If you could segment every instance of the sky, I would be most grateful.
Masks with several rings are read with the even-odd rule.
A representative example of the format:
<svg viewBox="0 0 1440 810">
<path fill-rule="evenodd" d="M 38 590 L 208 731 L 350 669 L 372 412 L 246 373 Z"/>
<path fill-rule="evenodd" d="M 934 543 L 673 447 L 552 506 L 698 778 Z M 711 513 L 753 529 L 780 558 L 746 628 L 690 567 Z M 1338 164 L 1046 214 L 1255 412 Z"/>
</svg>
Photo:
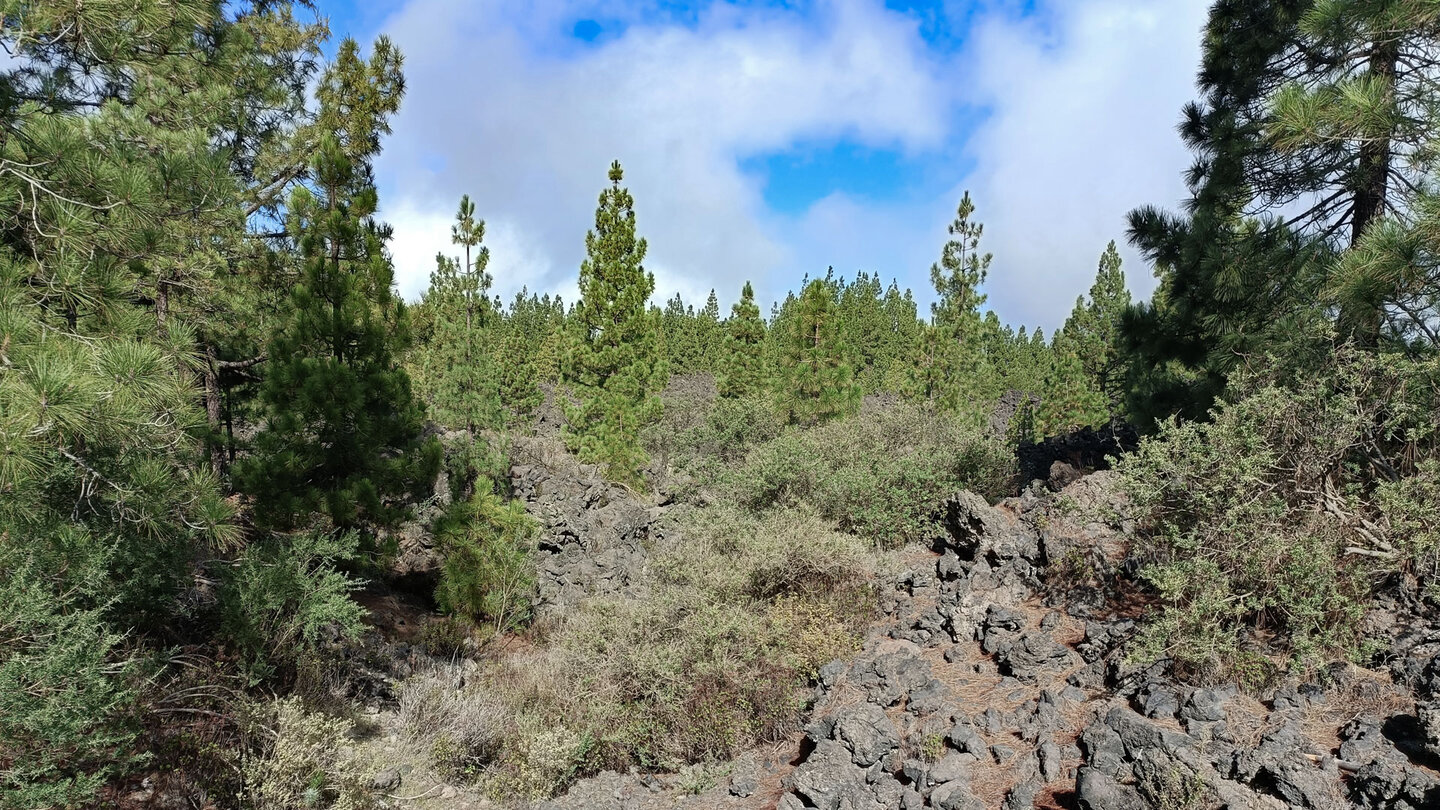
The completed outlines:
<svg viewBox="0 0 1440 810">
<path fill-rule="evenodd" d="M 338 0 L 319 0 L 336 37 L 352 35 L 364 46 L 384 33 L 406 54 L 407 95 L 376 165 L 382 217 L 396 229 L 391 247 L 401 293 L 413 300 L 424 290 L 438 250 L 453 254 L 448 232 L 461 194 L 469 194 L 486 225 L 496 292 L 507 300 L 522 286 L 572 299 L 585 241 L 611 160 L 621 160 L 661 302 L 677 292 L 698 306 L 713 287 L 726 311 L 747 279 L 753 282 L 764 309 L 808 275 L 874 273 L 914 290 L 923 312 L 934 296 L 928 279 L 963 191 L 970 190 L 985 230 L 981 248 L 993 253 L 987 303 L 1007 323 L 1057 329 L 1093 279 L 1098 259 L 1110 239 L 1120 244 L 1132 293 L 1143 299 L 1155 286 L 1151 270 L 1124 241 L 1126 211 L 1150 203 L 1175 208 L 1186 194 L 1180 175 L 1191 161 L 1175 132 L 1182 105 L 1192 99 L 1206 0 Z"/>
</svg>

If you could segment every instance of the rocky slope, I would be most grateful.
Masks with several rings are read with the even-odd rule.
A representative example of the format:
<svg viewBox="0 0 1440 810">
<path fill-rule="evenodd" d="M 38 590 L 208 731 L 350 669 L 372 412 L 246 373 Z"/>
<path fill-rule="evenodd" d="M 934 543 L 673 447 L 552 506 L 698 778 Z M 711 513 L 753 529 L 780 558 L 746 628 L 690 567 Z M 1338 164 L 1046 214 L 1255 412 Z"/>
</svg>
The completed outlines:
<svg viewBox="0 0 1440 810">
<path fill-rule="evenodd" d="M 1027 808 L 1366 808 L 1405 810 L 1440 807 L 1440 712 L 1434 699 L 1440 680 L 1440 628 L 1411 625 L 1393 647 L 1389 673 L 1344 666 L 1319 674 L 1323 683 L 1288 683 L 1255 696 L 1228 686 L 1197 688 L 1176 684 L 1159 666 L 1143 669 L 1123 655 L 1143 599 L 1133 585 L 1125 507 L 1109 472 L 1077 477 L 1057 467 L 1056 494 L 1040 484 L 994 507 L 966 492 L 944 503 L 945 535 L 932 548 L 909 549 L 903 572 L 882 588 L 879 622 L 857 655 L 821 669 L 810 722 L 796 737 L 717 768 L 672 775 L 602 774 L 543 806 L 552 810 L 587 808 L 721 807 L 841 810 Z M 643 515 L 632 509 L 634 536 Z"/>
</svg>

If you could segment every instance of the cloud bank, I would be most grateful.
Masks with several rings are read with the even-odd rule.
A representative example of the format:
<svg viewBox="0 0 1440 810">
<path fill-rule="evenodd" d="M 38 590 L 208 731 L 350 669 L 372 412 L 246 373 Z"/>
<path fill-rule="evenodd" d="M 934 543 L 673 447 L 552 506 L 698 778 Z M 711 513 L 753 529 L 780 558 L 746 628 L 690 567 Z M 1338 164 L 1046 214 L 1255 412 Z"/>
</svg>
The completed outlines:
<svg viewBox="0 0 1440 810">
<path fill-rule="evenodd" d="M 1199 0 L 1066 0 L 1022 16 L 1000 9 L 970 12 L 962 44 L 936 45 L 932 19 L 889 9 L 879 0 L 823 0 L 797 9 L 714 4 L 681 20 L 621 3 L 538 0 L 533 3 L 410 0 L 380 27 L 405 51 L 409 92 L 377 169 L 402 293 L 413 299 L 425 287 L 436 251 L 450 252 L 449 224 L 461 193 L 469 193 L 486 221 L 497 292 L 507 297 L 522 286 L 572 297 L 584 239 L 611 159 L 623 162 L 661 299 L 675 292 L 698 304 L 713 286 L 727 303 L 750 278 L 766 302 L 797 286 L 802 273 L 877 271 L 928 298 L 928 272 L 963 188 L 973 188 L 995 257 L 990 303 L 1007 321 L 1056 326 L 1088 284 L 1106 240 L 1121 237 L 1123 212 L 1139 203 L 1177 201 L 1185 158 L 1172 127 L 1190 91 L 1206 3 Z M 877 198 L 834 192 L 796 211 L 778 212 L 766 201 L 765 175 L 741 167 L 746 158 L 834 141 L 898 152 L 922 180 L 903 193 Z M 570 35 L 578 19 L 600 19 L 603 36 L 588 44 Z M 1149 271 L 1132 261 L 1128 272 L 1136 292 L 1148 293 Z"/>
</svg>

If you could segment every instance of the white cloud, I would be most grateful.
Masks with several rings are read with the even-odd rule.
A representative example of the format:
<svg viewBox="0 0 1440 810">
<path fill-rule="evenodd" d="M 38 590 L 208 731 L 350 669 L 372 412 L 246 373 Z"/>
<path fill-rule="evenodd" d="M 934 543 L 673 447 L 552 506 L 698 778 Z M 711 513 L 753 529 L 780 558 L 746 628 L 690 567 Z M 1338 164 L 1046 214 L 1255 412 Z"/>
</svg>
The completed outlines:
<svg viewBox="0 0 1440 810">
<path fill-rule="evenodd" d="M 411 0 L 382 27 L 406 53 L 409 92 L 379 165 L 384 216 L 396 227 L 394 253 L 402 292 L 413 299 L 425 286 L 436 250 L 448 250 L 449 223 L 460 194 L 470 193 L 487 224 L 497 291 L 507 297 L 522 285 L 571 297 L 587 231 L 611 159 L 623 161 L 661 300 L 677 291 L 698 305 L 712 286 L 728 302 L 748 278 L 766 302 L 798 284 L 800 273 L 875 271 L 914 287 L 925 306 L 928 264 L 937 256 L 961 189 L 973 188 L 995 254 L 990 303 L 1008 320 L 1054 327 L 1088 284 L 1105 241 L 1123 236 L 1123 213 L 1141 203 L 1172 203 L 1182 195 L 1179 174 L 1188 161 L 1173 130 L 1181 104 L 1190 97 L 1206 0 L 1059 0 L 1026 23 L 996 4 L 974 17 L 976 26 L 959 58 L 927 50 L 915 18 L 885 9 L 882 0 L 820 0 L 805 11 L 715 5 L 690 26 L 650 24 L 628 4 L 601 0 L 538 0 L 528 3 Z M 760 179 L 739 170 L 741 157 L 829 137 L 923 156 L 949 172 L 966 156 L 978 167 L 962 184 L 935 196 L 886 203 L 833 193 L 794 217 L 767 208 Z M 597 46 L 580 46 L 564 34 L 583 15 L 629 20 L 624 33 Z M 959 104 L 981 104 L 990 114 L 961 150 Z M 1133 259 L 1126 265 L 1133 289 L 1149 292 L 1149 270 Z"/>
<path fill-rule="evenodd" d="M 1062 323 L 1078 294 L 1088 291 L 1100 253 L 1111 238 L 1121 245 L 1131 291 L 1147 297 L 1155 285 L 1149 266 L 1124 243 L 1125 212 L 1150 202 L 1172 208 L 1185 196 L 1181 173 L 1190 160 L 1175 130 L 1182 104 L 1191 100 L 1208 0 L 1059 0 L 1036 21 L 995 20 L 979 24 L 970 54 L 977 100 L 994 111 L 968 144 L 978 169 L 965 183 L 974 190 L 989 249 L 996 254 L 990 285 L 990 305 L 1012 323 L 1040 323 L 1050 330 Z"/>
<path fill-rule="evenodd" d="M 600 46 L 563 54 L 538 50 L 531 31 L 536 19 L 512 4 L 414 0 L 384 26 L 406 54 L 410 91 L 378 168 L 386 201 L 384 215 L 400 230 L 449 217 L 461 193 L 470 193 L 494 233 L 492 267 L 502 294 L 528 282 L 534 290 L 570 290 L 583 252 L 583 239 L 612 158 L 624 164 L 661 298 L 677 290 L 699 302 L 713 285 L 728 301 L 747 277 L 773 293 L 792 282 L 767 276 L 795 262 L 785 236 L 774 228 L 757 179 L 741 173 L 736 158 L 756 151 L 783 149 L 799 138 L 844 137 L 910 149 L 934 148 L 946 135 L 946 85 L 926 53 L 913 22 L 868 0 L 834 0 L 809 13 L 715 7 L 693 27 L 632 25 L 621 37 Z M 412 297 L 423 287 L 435 252 L 448 246 L 412 244 L 394 245 L 401 290 Z M 510 256 L 499 240 L 506 232 L 526 253 Z M 541 4 L 540 20 L 554 14 L 555 6 Z M 426 233 L 444 240 L 444 231 L 426 226 Z"/>
</svg>

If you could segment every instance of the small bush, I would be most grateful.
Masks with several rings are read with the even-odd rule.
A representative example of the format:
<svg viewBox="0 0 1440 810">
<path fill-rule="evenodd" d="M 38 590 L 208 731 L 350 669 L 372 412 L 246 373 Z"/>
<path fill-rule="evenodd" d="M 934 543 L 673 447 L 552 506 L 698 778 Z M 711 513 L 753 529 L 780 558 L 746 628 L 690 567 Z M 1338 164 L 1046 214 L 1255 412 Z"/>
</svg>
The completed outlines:
<svg viewBox="0 0 1440 810">
<path fill-rule="evenodd" d="M 139 669 L 119 652 L 120 637 L 107 630 L 98 611 L 78 609 L 40 587 L 37 573 L 19 568 L 0 573 L 0 601 L 6 608 L 0 619 L 0 809 L 9 810 L 88 804 L 98 788 L 137 759 L 133 752 L 134 728 L 128 716 L 136 698 L 129 682 Z M 4 552 L 5 537 L 0 536 L 0 562 L 9 557 Z"/>
<path fill-rule="evenodd" d="M 534 569 L 530 557 L 538 532 L 538 526 L 519 502 L 506 502 L 490 492 L 479 492 L 472 498 L 451 508 L 437 528 L 438 545 L 444 559 L 436 597 L 442 608 L 461 613 L 475 620 L 487 619 L 497 633 L 516 628 L 529 619 L 535 582 Z"/>
<path fill-rule="evenodd" d="M 451 504 L 466 500 L 477 491 L 493 491 L 498 483 L 502 485 L 508 481 L 508 472 L 510 447 L 506 436 L 491 434 L 472 435 L 467 432 L 460 432 L 443 441 L 443 470 Z"/>
<path fill-rule="evenodd" d="M 326 629 L 334 631 L 338 639 L 357 637 L 365 610 L 349 597 L 360 583 L 336 569 L 340 565 L 355 559 L 359 541 L 354 533 L 335 534 L 316 532 L 272 538 L 250 546 L 226 573 L 219 600 L 222 634 L 238 647 L 253 678 L 263 678 L 293 667 L 303 654 L 313 650 Z"/>
<path fill-rule="evenodd" d="M 508 721 L 506 708 L 496 697 L 464 689 L 464 679 L 457 669 L 441 667 L 409 677 L 403 684 L 399 696 L 399 715 L 410 738 L 427 749 L 437 770 L 448 778 L 474 778 L 498 756 L 506 734 Z"/>
<path fill-rule="evenodd" d="M 751 448 L 780 436 L 784 426 L 770 396 L 758 394 L 739 399 L 690 397 L 681 399 L 666 398 L 665 416 L 662 422 L 647 429 L 645 436 L 647 448 L 656 459 L 674 468 L 707 481 L 715 479 L 728 466 L 742 459 Z"/>
<path fill-rule="evenodd" d="M 473 636 L 474 626 L 468 618 L 456 616 L 446 616 L 433 619 L 426 624 L 419 633 L 418 642 L 432 657 L 455 659 L 465 654 Z"/>
<path fill-rule="evenodd" d="M 365 789 L 362 774 L 342 756 L 341 743 L 350 725 L 347 721 L 318 713 L 307 712 L 298 699 L 288 697 L 263 708 L 253 722 L 252 735 L 260 744 L 242 762 L 245 798 L 254 810 L 291 810 L 303 807 L 337 810 L 366 810 L 375 804 Z"/>
<path fill-rule="evenodd" d="M 934 531 L 933 512 L 939 501 L 962 487 L 990 496 L 1000 496 L 1013 478 L 1013 456 L 1004 445 L 951 416 L 908 403 L 899 403 L 889 409 L 865 414 L 803 430 L 793 430 L 749 452 L 743 464 L 724 477 L 733 500 L 754 511 L 810 503 L 821 515 L 838 523 L 841 528 L 890 547 L 925 538 Z"/>
<path fill-rule="evenodd" d="M 674 770 L 693 763 L 722 761 L 761 742 L 782 739 L 797 728 L 812 679 L 822 665 L 854 650 L 875 603 L 871 585 L 876 559 L 867 540 L 838 532 L 809 508 L 755 515 L 739 508 L 721 505 L 689 512 L 651 552 L 644 599 L 591 599 L 547 627 L 547 645 L 495 664 L 471 680 L 475 694 L 502 701 L 509 724 L 478 779 L 493 795 L 542 798 L 580 777 L 605 769 L 624 771 L 631 766 Z M 445 726 L 426 718 L 416 727 Z"/>
<path fill-rule="evenodd" d="M 1329 656 L 1345 657 L 1356 648 L 1359 621 L 1375 585 L 1403 572 L 1433 567 L 1436 544 L 1433 509 L 1437 492 L 1433 413 L 1440 412 L 1436 361 L 1421 362 L 1343 350 L 1330 368 L 1296 374 L 1274 362 L 1233 380 L 1231 400 L 1217 406 L 1210 423 L 1167 423 L 1133 455 L 1122 460 L 1119 470 L 1146 532 L 1139 550 L 1151 560 L 1144 573 L 1163 603 L 1139 638 L 1138 656 L 1172 659 L 1182 671 L 1203 679 L 1237 676 L 1242 669 L 1254 670 L 1256 646 L 1288 656 L 1292 667 L 1314 666 Z"/>
</svg>

